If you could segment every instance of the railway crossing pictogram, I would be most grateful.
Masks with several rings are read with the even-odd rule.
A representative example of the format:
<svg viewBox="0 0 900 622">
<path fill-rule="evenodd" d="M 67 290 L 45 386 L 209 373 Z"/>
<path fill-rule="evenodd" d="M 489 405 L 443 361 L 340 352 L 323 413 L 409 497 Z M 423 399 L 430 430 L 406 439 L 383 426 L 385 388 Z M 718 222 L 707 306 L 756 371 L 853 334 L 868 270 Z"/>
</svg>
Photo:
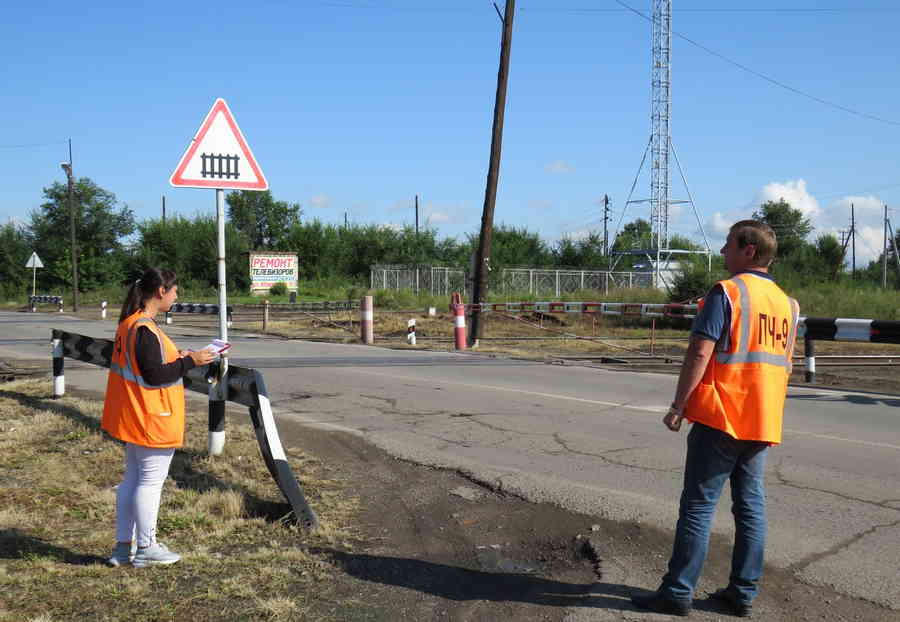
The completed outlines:
<svg viewBox="0 0 900 622">
<path fill-rule="evenodd" d="M 248 190 L 268 190 L 268 183 L 241 131 L 225 101 L 219 97 L 210 110 L 170 178 L 172 186 L 185 187 Z"/>
</svg>

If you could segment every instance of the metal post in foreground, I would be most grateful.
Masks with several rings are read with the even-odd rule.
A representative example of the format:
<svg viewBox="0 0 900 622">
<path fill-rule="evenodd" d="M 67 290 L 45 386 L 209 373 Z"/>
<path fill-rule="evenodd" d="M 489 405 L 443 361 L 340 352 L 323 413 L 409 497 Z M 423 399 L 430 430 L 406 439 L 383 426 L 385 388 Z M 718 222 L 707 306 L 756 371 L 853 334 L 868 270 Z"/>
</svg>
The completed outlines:
<svg viewBox="0 0 900 622">
<path fill-rule="evenodd" d="M 213 455 L 220 455 L 224 449 L 225 439 L 225 402 L 227 398 L 227 357 L 224 352 L 220 357 L 218 368 L 218 375 L 209 392 L 208 443 L 208 454 Z M 219 339 L 228 342 L 225 247 L 225 229 L 224 190 L 217 187 L 216 192 L 217 238 L 217 255 L 219 318 Z"/>
<path fill-rule="evenodd" d="M 53 392 L 54 398 L 62 397 L 65 393 L 64 360 L 64 356 L 62 340 L 57 337 L 51 340 L 52 352 Z"/>
<path fill-rule="evenodd" d="M 370 345 L 374 343 L 374 332 L 373 327 L 374 321 L 373 300 L 373 296 L 365 296 L 361 299 L 360 312 L 361 338 L 364 344 Z"/>
<path fill-rule="evenodd" d="M 805 369 L 805 381 L 810 383 L 815 382 L 815 376 L 816 372 L 815 365 L 815 359 L 814 340 L 808 336 L 804 336 L 804 343 Z"/>
</svg>

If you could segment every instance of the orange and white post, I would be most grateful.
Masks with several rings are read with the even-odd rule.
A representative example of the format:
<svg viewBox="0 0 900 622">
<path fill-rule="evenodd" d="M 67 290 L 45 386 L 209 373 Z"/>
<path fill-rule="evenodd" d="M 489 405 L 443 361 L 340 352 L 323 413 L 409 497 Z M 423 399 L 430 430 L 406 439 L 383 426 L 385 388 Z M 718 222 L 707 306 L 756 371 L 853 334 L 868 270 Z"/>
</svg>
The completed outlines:
<svg viewBox="0 0 900 622">
<path fill-rule="evenodd" d="M 454 317 L 454 325 L 455 347 L 456 350 L 463 350 L 467 349 L 466 325 L 465 316 L 465 305 L 461 303 L 453 303 Z"/>
</svg>

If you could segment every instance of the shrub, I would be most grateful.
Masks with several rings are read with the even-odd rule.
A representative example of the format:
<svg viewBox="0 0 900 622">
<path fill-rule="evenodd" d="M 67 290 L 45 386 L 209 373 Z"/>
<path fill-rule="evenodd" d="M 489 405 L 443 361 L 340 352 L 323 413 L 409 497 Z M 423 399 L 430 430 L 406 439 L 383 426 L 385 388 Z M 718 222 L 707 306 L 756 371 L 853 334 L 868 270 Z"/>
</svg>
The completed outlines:
<svg viewBox="0 0 900 622">
<path fill-rule="evenodd" d="M 283 296 L 287 294 L 287 285 L 283 282 L 278 282 L 270 287 L 269 292 L 272 296 Z"/>
</svg>

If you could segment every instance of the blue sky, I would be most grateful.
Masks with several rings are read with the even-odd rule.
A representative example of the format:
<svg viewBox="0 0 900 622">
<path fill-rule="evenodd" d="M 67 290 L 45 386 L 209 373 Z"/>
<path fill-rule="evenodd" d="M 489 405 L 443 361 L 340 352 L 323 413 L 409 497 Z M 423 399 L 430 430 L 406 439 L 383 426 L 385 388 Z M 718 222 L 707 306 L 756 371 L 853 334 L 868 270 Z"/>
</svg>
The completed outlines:
<svg viewBox="0 0 900 622">
<path fill-rule="evenodd" d="M 413 196 L 420 196 L 421 217 L 443 235 L 460 237 L 479 228 L 488 162 L 501 23 L 489 0 L 367 0 L 220 2 L 65 3 L 37 1 L 6 6 L 0 30 L 3 88 L 0 92 L 0 222 L 23 219 L 42 202 L 42 188 L 65 177 L 58 163 L 67 158 L 65 140 L 72 137 L 75 175 L 90 177 L 131 207 L 139 219 L 158 217 L 163 194 L 170 214 L 214 213 L 214 191 L 170 188 L 168 178 L 216 97 L 226 98 L 278 199 L 302 203 L 305 219 L 400 225 L 414 223 Z M 749 215 L 762 200 L 783 196 L 808 214 L 820 233 L 848 227 L 850 202 L 858 208 L 858 261 L 880 253 L 883 203 L 900 207 L 897 159 L 900 125 L 898 72 L 900 7 L 894 0 L 828 1 L 794 0 L 766 3 L 679 0 L 673 3 L 673 30 L 734 61 L 810 95 L 890 122 L 881 122 L 815 102 L 741 70 L 676 36 L 673 40 L 673 140 L 709 238 L 717 252 L 726 224 Z M 618 220 L 649 137 L 650 24 L 613 0 L 517 0 L 500 182 L 495 221 L 539 231 L 548 241 L 602 227 L 598 199 L 608 193 Z M 683 209 L 671 215 L 671 231 L 699 239 L 693 214 Z M 632 206 L 623 221 L 648 217 L 646 207 Z M 634 198 L 646 198 L 649 180 L 644 171 Z M 685 196 L 677 172 L 673 170 L 673 199 Z M 622 0 L 644 13 L 650 10 L 648 0 Z"/>
</svg>

